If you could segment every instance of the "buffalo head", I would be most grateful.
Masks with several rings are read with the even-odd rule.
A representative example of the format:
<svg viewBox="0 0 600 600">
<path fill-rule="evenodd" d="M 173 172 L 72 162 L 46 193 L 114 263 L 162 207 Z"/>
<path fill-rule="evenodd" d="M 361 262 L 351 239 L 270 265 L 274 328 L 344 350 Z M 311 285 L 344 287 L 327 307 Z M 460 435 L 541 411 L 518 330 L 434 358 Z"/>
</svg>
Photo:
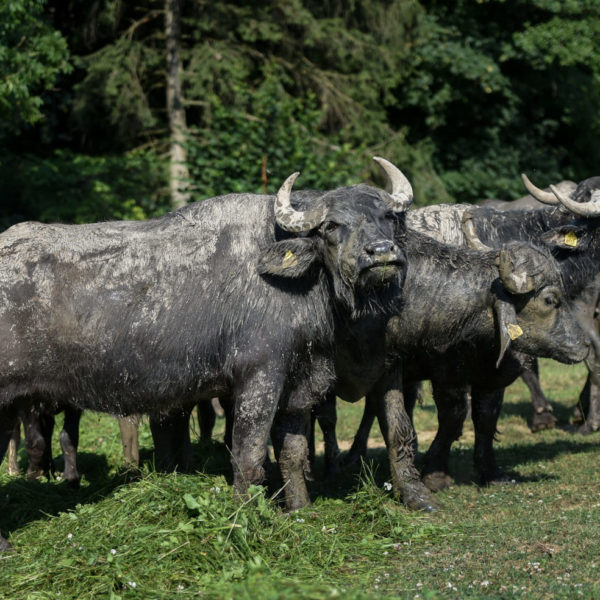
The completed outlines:
<svg viewBox="0 0 600 600">
<path fill-rule="evenodd" d="M 558 265 L 547 249 L 520 242 L 512 242 L 498 252 L 499 281 L 502 287 L 495 305 L 501 343 L 500 361 L 510 344 L 517 351 L 539 356 L 552 358 L 566 363 L 583 361 L 588 355 L 590 342 L 567 301 Z"/>
<path fill-rule="evenodd" d="M 295 278 L 304 277 L 313 267 L 322 267 L 329 273 L 337 299 L 342 301 L 353 310 L 359 307 L 360 301 L 381 295 L 376 289 L 400 290 L 405 275 L 406 257 L 400 245 L 405 230 L 404 212 L 412 200 L 412 189 L 406 177 L 393 165 L 383 158 L 374 158 L 384 169 L 391 181 L 392 192 L 386 191 L 363 184 L 341 188 L 319 194 L 312 194 L 309 199 L 300 200 L 300 206 L 291 206 L 291 189 L 298 173 L 292 174 L 279 189 L 274 207 L 275 219 L 283 238 L 266 248 L 259 260 L 260 274 Z"/>
</svg>

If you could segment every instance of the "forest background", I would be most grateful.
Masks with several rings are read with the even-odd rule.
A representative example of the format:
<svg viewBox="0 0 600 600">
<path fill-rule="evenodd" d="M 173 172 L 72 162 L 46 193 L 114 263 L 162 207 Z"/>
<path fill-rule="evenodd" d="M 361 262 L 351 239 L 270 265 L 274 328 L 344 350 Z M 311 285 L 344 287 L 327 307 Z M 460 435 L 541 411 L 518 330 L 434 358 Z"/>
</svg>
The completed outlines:
<svg viewBox="0 0 600 600">
<path fill-rule="evenodd" d="M 417 204 L 518 197 L 524 194 L 519 176 L 524 170 L 540 187 L 564 179 L 580 180 L 600 173 L 600 43 L 600 2 L 594 0 L 267 0 L 257 3 L 246 0 L 0 0 L 0 230 L 20 220 L 83 222 L 113 218 L 148 218 L 186 202 L 231 192 L 274 192 L 291 171 L 301 170 L 298 188 L 327 188 L 369 180 L 384 184 L 370 158 L 375 154 L 391 159 L 413 182 Z"/>
</svg>

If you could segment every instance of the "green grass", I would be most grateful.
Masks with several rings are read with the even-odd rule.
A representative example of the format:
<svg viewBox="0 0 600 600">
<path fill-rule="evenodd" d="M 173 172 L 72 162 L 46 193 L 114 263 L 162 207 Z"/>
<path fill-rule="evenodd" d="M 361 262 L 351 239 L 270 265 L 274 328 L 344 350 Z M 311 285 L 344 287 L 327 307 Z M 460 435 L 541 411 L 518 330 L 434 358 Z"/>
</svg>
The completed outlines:
<svg viewBox="0 0 600 600">
<path fill-rule="evenodd" d="M 554 406 L 562 428 L 532 435 L 526 425 L 531 411 L 526 387 L 518 381 L 508 390 L 496 445 L 499 462 L 522 483 L 481 488 L 472 482 L 472 426 L 467 424 L 463 437 L 455 444 L 450 462 L 457 484 L 438 495 L 442 509 L 435 515 L 415 514 L 398 505 L 381 487 L 389 476 L 380 434 L 373 430 L 367 466 L 362 475 L 348 474 L 334 482 L 321 481 L 322 461 L 316 462 L 316 481 L 311 484 L 315 506 L 291 515 L 284 514 L 276 502 L 267 499 L 278 491 L 256 489 L 253 501 L 241 505 L 233 499 L 227 453 L 222 443 L 222 420 L 212 443 L 195 444 L 196 461 L 204 470 L 194 475 L 160 475 L 152 470 L 151 438 L 146 424 L 141 433 L 143 466 L 139 477 L 123 472 L 117 421 L 105 415 L 84 414 L 79 464 L 84 475 L 81 489 L 73 491 L 57 480 L 31 482 L 7 476 L 4 464 L 0 469 L 0 528 L 17 550 L 0 558 L 0 598 L 14 599 L 181 598 L 285 599 L 476 598 L 600 598 L 600 499 L 598 479 L 600 433 L 581 437 L 566 423 L 585 379 L 585 368 L 542 362 L 542 384 Z M 421 451 L 426 449 L 436 430 L 436 414 L 429 392 L 415 413 Z M 362 405 L 339 404 L 339 438 L 349 443 L 360 419 Z"/>
</svg>

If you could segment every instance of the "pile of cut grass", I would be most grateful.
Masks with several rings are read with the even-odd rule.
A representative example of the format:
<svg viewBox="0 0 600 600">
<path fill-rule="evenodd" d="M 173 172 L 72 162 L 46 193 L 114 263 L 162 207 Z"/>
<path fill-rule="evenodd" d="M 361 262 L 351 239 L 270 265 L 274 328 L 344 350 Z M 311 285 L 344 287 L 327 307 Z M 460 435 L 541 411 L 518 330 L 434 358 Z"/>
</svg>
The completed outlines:
<svg viewBox="0 0 600 600">
<path fill-rule="evenodd" d="M 287 516 L 270 496 L 277 491 L 255 488 L 252 501 L 241 504 L 233 498 L 226 450 L 220 442 L 195 445 L 196 457 L 205 473 L 162 475 L 152 471 L 149 433 L 144 427 L 141 437 L 145 464 L 139 477 L 122 472 L 117 423 L 105 415 L 86 414 L 82 425 L 81 470 L 85 475 L 80 490 L 70 490 L 61 482 L 33 482 L 10 478 L 1 470 L 0 529 L 9 536 L 17 551 L 0 557 L 0 598 L 180 598 L 187 597 L 248 599 L 395 598 L 600 598 L 600 565 L 596 527 L 600 518 L 598 471 L 600 433 L 584 438 L 568 427 L 533 435 L 526 428 L 530 408 L 524 386 L 519 383 L 509 389 L 497 446 L 499 462 L 523 482 L 518 485 L 478 487 L 472 482 L 472 428 L 468 425 L 452 453 L 451 464 L 458 483 L 438 496 L 443 509 L 436 515 L 415 514 L 398 505 L 382 488 L 389 474 L 379 434 L 373 433 L 373 448 L 361 477 L 350 474 L 332 483 L 318 479 L 311 487 L 315 506 Z M 543 364 L 542 381 L 561 421 L 565 421 L 586 375 L 583 367 L 562 367 L 548 361 Z M 423 450 L 435 431 L 436 413 L 429 395 L 415 416 Z M 340 404 L 340 438 L 350 438 L 360 419 L 360 406 Z M 316 468 L 317 477 L 323 468 L 320 461 Z"/>
</svg>

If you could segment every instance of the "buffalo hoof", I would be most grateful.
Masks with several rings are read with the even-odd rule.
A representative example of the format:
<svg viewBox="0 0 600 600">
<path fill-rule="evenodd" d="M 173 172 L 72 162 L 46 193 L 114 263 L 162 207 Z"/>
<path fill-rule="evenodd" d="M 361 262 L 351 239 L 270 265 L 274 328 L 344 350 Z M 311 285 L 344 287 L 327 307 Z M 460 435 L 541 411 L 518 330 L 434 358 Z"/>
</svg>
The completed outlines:
<svg viewBox="0 0 600 600">
<path fill-rule="evenodd" d="M 573 413 L 571 421 L 573 425 L 582 425 L 585 423 L 585 419 L 582 411 L 580 407 L 581 406 L 576 406 L 573 412 Z"/>
<path fill-rule="evenodd" d="M 423 481 L 426 487 L 431 491 L 435 492 L 443 490 L 448 488 L 452 485 L 453 481 L 451 477 L 447 474 L 441 471 L 437 471 L 435 472 L 429 473 L 423 476 Z"/>
<path fill-rule="evenodd" d="M 434 499 L 430 492 L 425 485 L 420 482 L 418 484 L 402 486 L 401 493 L 402 501 L 406 507 L 412 510 L 431 513 L 438 511 L 438 504 Z"/>
<path fill-rule="evenodd" d="M 552 413 L 548 411 L 543 412 L 534 414 L 532 420 L 531 431 L 536 432 L 549 429 L 554 429 L 558 420 Z"/>
<path fill-rule="evenodd" d="M 584 435 L 588 435 L 597 431 L 600 430 L 600 425 L 596 424 L 593 423 L 588 420 L 582 426 L 577 429 L 577 433 Z"/>
<path fill-rule="evenodd" d="M 80 488 L 80 478 L 76 477 L 78 478 L 74 478 L 70 479 L 66 478 L 67 484 L 69 488 L 76 490 Z"/>
<path fill-rule="evenodd" d="M 366 453 L 367 452 L 363 453 L 359 450 L 355 450 L 351 448 L 348 452 L 343 455 L 340 461 L 344 468 L 357 468 L 362 464 L 362 460 Z"/>
<path fill-rule="evenodd" d="M 45 476 L 45 475 L 44 471 L 40 469 L 35 469 L 37 470 L 27 470 L 26 475 L 26 479 L 30 481 L 38 480 L 39 479 Z"/>
<path fill-rule="evenodd" d="M 480 485 L 485 486 L 496 484 L 516 484 L 517 480 L 512 476 L 506 474 L 499 468 L 491 473 L 485 474 L 480 476 Z"/>
</svg>

